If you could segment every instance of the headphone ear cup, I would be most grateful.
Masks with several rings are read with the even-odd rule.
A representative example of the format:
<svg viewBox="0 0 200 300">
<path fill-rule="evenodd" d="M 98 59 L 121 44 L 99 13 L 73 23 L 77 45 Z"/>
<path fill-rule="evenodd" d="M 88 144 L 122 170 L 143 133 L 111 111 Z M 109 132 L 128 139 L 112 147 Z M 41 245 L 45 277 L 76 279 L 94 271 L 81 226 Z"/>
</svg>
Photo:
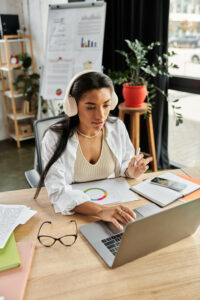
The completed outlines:
<svg viewBox="0 0 200 300">
<path fill-rule="evenodd" d="M 64 103 L 64 108 L 65 112 L 69 117 L 74 116 L 78 113 L 78 109 L 77 104 L 75 98 L 69 95 L 70 96 L 66 97 L 66 99 Z"/>
<path fill-rule="evenodd" d="M 98 72 L 94 70 L 85 70 L 77 74 L 72 78 L 67 87 L 65 95 L 63 102 L 63 105 L 65 113 L 70 117 L 76 115 L 78 112 L 77 104 L 76 103 L 75 98 L 70 95 L 70 91 L 74 83 L 74 81 L 84 74 L 94 72 Z"/>
<path fill-rule="evenodd" d="M 115 91 L 112 92 L 111 105 L 111 110 L 114 110 L 116 106 L 118 103 L 118 97 L 116 93 L 115 92 Z"/>
</svg>

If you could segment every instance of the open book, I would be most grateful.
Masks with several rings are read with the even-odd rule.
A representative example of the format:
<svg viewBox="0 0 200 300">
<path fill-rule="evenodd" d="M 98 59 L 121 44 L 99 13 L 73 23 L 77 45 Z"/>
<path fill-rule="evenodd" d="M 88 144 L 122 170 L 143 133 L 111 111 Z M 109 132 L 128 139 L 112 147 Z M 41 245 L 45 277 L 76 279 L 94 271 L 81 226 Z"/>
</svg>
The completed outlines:
<svg viewBox="0 0 200 300">
<path fill-rule="evenodd" d="M 161 175 L 159 175 L 159 177 L 167 179 L 176 181 L 188 185 L 180 192 L 178 192 L 169 188 L 160 186 L 150 183 L 151 178 L 147 180 L 133 186 L 130 189 L 162 207 L 163 207 L 182 197 L 187 195 L 198 189 L 200 189 L 200 185 L 194 183 L 190 181 L 186 180 L 171 173 L 165 173 Z"/>
</svg>

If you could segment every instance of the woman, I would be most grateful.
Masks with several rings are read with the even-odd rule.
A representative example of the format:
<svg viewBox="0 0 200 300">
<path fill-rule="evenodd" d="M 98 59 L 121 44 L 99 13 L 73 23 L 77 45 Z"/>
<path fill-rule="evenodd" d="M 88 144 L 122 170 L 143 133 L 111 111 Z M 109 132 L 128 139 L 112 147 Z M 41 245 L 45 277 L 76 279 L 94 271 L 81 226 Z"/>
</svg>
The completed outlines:
<svg viewBox="0 0 200 300">
<path fill-rule="evenodd" d="M 74 182 L 83 182 L 108 178 L 112 178 L 120 176 L 136 178 L 147 170 L 150 159 L 144 159 L 142 154 L 137 159 L 134 155 L 135 152 L 123 122 L 118 119 L 109 116 L 110 110 L 114 109 L 118 101 L 111 79 L 103 73 L 92 71 L 84 71 L 75 76 L 70 83 L 66 92 L 64 103 L 64 108 L 67 115 L 63 120 L 50 127 L 43 138 L 42 145 L 42 157 L 45 168 L 40 180 L 39 187 L 34 198 L 38 196 L 41 187 L 44 181 L 51 202 L 54 206 L 55 212 L 61 212 L 62 214 L 69 215 L 75 212 L 83 214 L 95 216 L 105 221 L 111 221 L 117 228 L 122 229 L 119 221 L 124 224 L 134 220 L 135 216 L 134 212 L 124 205 L 104 206 L 91 201 L 87 194 L 81 191 L 72 189 L 71 184 Z"/>
</svg>

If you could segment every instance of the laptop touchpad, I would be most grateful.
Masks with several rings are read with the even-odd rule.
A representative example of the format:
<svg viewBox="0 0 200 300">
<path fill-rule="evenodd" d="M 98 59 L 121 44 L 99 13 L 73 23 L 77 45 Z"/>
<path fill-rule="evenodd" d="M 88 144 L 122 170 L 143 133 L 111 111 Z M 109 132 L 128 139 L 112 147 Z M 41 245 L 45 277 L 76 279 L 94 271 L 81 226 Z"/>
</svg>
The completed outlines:
<svg viewBox="0 0 200 300">
<path fill-rule="evenodd" d="M 151 203 L 148 204 L 143 206 L 137 207 L 139 208 L 134 209 L 134 211 L 136 214 L 136 220 L 138 220 L 142 218 L 150 216 L 159 212 L 163 210 L 155 204 Z M 139 218 L 137 218 L 137 214 L 138 216 Z M 140 215 L 141 217 L 139 217 Z"/>
</svg>

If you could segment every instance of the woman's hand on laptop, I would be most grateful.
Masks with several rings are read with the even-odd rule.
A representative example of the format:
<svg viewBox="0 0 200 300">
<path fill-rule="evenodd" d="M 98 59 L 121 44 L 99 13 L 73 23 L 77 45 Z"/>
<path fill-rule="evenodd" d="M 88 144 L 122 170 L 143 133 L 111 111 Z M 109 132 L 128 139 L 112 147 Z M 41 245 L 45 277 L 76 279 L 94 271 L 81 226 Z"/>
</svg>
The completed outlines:
<svg viewBox="0 0 200 300">
<path fill-rule="evenodd" d="M 135 213 L 129 208 L 125 206 L 121 205 L 117 205 L 115 206 L 102 206 L 102 209 L 98 216 L 104 221 L 111 222 L 120 230 L 123 230 L 123 226 L 121 226 L 119 222 L 120 222 L 125 225 L 126 225 L 130 222 L 133 222 L 136 217 Z"/>
</svg>

